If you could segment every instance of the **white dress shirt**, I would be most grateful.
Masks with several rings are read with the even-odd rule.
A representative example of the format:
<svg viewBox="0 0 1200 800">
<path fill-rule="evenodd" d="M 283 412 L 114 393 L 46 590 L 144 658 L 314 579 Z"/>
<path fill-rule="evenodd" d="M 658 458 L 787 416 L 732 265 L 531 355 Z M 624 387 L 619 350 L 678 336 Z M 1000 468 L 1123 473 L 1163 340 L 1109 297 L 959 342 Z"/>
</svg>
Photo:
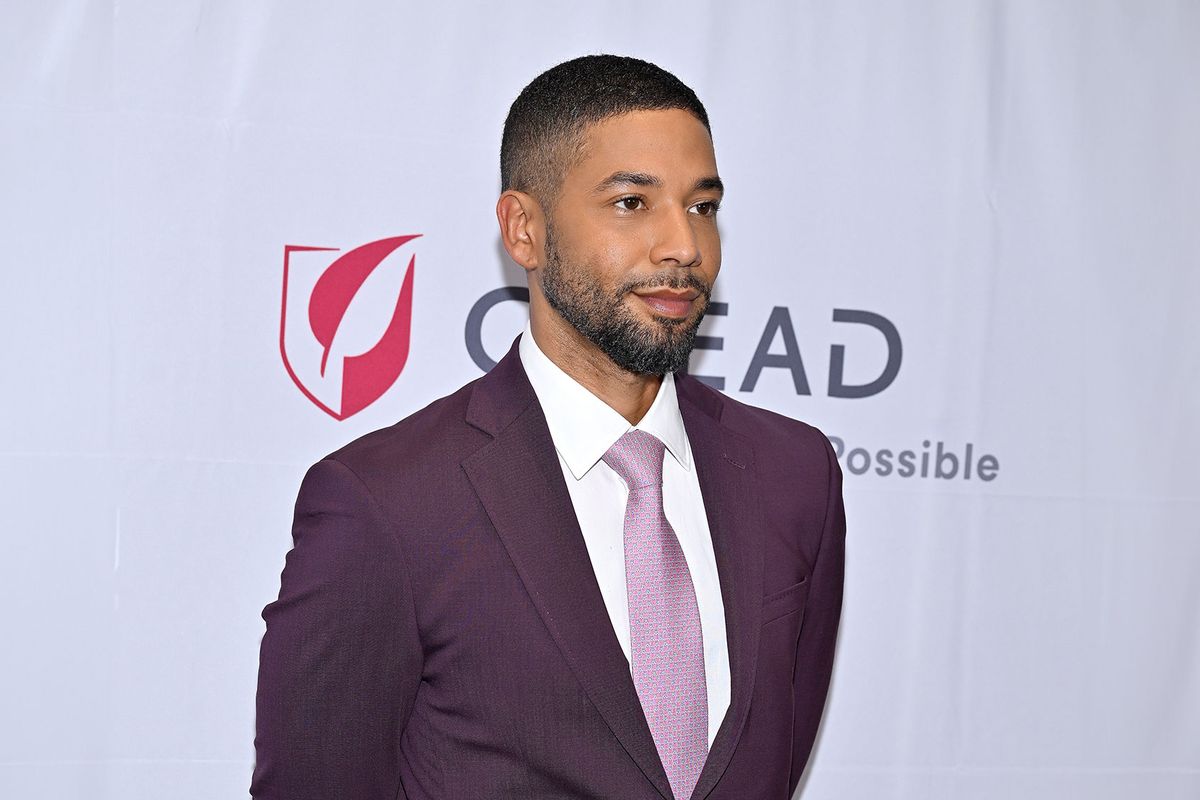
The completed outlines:
<svg viewBox="0 0 1200 800">
<path fill-rule="evenodd" d="M 689 443 L 679 409 L 673 375 L 667 373 L 649 410 L 636 426 L 631 426 L 626 419 L 559 368 L 537 345 L 527 324 L 518 346 L 522 364 L 542 407 L 590 558 L 613 628 L 628 661 L 631 651 L 624 554 L 624 519 L 628 490 L 623 480 L 600 458 L 624 433 L 635 427 L 659 438 L 670 455 L 663 460 L 663 510 L 678 539 L 695 588 L 702 631 L 709 717 L 708 738 L 710 747 L 730 703 L 730 676 L 723 603 L 709 526 Z"/>
</svg>

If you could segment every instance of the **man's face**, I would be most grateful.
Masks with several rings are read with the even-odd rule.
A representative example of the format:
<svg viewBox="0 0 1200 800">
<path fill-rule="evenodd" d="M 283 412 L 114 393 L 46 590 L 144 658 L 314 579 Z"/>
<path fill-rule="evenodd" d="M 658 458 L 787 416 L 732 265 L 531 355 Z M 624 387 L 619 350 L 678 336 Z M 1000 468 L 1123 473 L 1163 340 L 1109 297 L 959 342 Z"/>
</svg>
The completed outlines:
<svg viewBox="0 0 1200 800">
<path fill-rule="evenodd" d="M 684 368 L 720 266 L 721 250 L 715 215 L 722 194 L 711 139 L 701 122 L 685 110 L 637 111 L 603 120 L 587 129 L 584 155 L 565 174 L 555 205 L 546 222 L 546 262 L 540 273 L 541 289 L 551 307 L 619 366 L 633 373 L 662 374 Z"/>
</svg>

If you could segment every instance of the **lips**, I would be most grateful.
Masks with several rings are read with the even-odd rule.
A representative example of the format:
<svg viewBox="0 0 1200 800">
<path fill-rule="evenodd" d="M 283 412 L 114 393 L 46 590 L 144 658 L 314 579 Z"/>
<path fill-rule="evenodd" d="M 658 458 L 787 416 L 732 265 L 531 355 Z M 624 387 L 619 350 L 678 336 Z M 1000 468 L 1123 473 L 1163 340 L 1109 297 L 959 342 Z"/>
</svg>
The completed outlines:
<svg viewBox="0 0 1200 800">
<path fill-rule="evenodd" d="M 648 306 L 650 310 L 661 315 L 671 317 L 685 317 L 690 313 L 695 299 L 699 296 L 699 292 L 692 290 L 657 289 L 646 293 L 634 293 L 638 298 Z"/>
</svg>

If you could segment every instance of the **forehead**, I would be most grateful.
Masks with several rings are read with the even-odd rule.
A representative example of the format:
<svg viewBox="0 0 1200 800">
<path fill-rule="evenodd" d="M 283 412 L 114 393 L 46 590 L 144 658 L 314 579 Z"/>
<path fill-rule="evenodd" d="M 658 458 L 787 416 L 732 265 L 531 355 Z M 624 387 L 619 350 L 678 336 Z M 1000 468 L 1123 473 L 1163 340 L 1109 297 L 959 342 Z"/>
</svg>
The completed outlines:
<svg viewBox="0 0 1200 800">
<path fill-rule="evenodd" d="M 690 112 L 680 109 L 634 111 L 607 118 L 590 126 L 584 131 L 581 153 L 564 175 L 564 187 L 580 188 L 580 184 L 592 185 L 616 171 L 639 172 L 657 176 L 667 183 L 680 181 L 690 186 L 699 178 L 717 175 L 715 155 L 710 135 L 704 125 Z"/>
</svg>

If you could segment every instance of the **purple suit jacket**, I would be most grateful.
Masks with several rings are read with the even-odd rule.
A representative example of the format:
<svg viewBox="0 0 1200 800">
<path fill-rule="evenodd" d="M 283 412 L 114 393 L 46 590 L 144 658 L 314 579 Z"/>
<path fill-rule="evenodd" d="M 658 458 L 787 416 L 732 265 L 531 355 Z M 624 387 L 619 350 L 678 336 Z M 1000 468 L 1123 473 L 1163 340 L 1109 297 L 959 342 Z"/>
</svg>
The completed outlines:
<svg viewBox="0 0 1200 800">
<path fill-rule="evenodd" d="M 312 466 L 301 485 L 279 599 L 266 607 L 257 700 L 257 757 L 250 794 L 265 800 L 458 800 L 510 798 L 661 800 L 672 794 L 601 595 L 544 417 L 514 346 L 490 373 L 389 428 L 369 434 Z M 839 467 L 826 438 L 811 426 L 727 398 L 692 378 L 679 374 L 676 384 L 709 520 L 725 611 L 731 674 L 731 702 L 692 797 L 713 800 L 787 800 L 797 785 L 813 744 L 827 693 L 841 608 L 845 527 Z"/>
</svg>

